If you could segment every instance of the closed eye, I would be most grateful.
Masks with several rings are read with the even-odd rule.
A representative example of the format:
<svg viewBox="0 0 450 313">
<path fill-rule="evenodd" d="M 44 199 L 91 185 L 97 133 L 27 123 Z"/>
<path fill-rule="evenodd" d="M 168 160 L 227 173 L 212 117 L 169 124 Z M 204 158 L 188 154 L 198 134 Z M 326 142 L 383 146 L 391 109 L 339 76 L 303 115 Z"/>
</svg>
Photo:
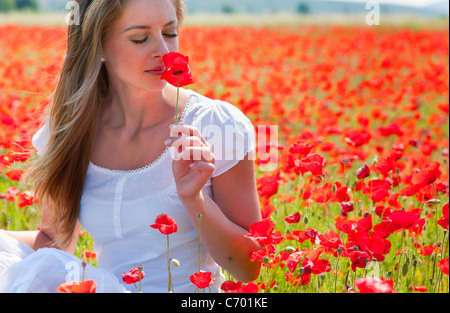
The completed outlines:
<svg viewBox="0 0 450 313">
<path fill-rule="evenodd" d="M 174 33 L 176 34 L 162 34 L 165 36 L 169 38 L 174 38 L 178 37 L 178 34 Z"/>
<path fill-rule="evenodd" d="M 132 40 L 133 43 L 138 44 L 142 44 L 146 42 L 147 42 L 147 41 L 149 37 L 148 36 L 143 39 L 141 40 Z"/>
</svg>

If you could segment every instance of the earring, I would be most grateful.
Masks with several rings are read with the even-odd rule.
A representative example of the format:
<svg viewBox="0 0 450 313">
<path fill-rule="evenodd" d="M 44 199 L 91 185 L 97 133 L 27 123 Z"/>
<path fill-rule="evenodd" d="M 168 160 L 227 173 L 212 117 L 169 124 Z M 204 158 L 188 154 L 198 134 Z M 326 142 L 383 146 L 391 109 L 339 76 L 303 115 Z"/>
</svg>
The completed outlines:
<svg viewBox="0 0 450 313">
<path fill-rule="evenodd" d="M 102 56 L 101 61 L 101 62 L 105 62 L 105 60 Z"/>
</svg>

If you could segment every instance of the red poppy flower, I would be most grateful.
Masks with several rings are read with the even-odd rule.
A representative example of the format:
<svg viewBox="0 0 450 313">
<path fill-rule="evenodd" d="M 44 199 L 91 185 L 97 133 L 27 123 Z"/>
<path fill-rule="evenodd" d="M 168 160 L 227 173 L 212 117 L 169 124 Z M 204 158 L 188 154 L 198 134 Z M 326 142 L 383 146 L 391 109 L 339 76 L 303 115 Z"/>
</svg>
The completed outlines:
<svg viewBox="0 0 450 313">
<path fill-rule="evenodd" d="M 360 293 L 395 293 L 394 286 L 393 288 L 394 283 L 393 280 L 386 280 L 382 278 L 372 277 L 368 277 L 364 278 L 359 278 L 354 281 L 354 284 L 358 289 Z"/>
<path fill-rule="evenodd" d="M 412 177 L 411 183 L 415 185 L 419 185 L 423 186 L 434 183 L 440 176 L 441 174 L 440 168 L 439 170 L 440 164 L 439 162 L 433 162 L 428 164 L 427 164 L 416 174 Z"/>
<path fill-rule="evenodd" d="M 10 180 L 15 181 L 19 181 L 21 178 L 24 172 L 24 171 L 19 169 L 15 169 L 7 172 L 6 175 Z"/>
<path fill-rule="evenodd" d="M 275 174 L 268 174 L 264 176 L 259 177 L 257 180 L 257 185 L 259 185 L 257 189 L 258 194 L 260 197 L 269 198 L 276 194 L 278 191 L 279 185 L 280 173 L 278 172 Z"/>
<path fill-rule="evenodd" d="M 274 244 L 278 244 L 285 239 L 281 236 L 281 231 L 273 232 L 275 228 L 275 223 L 268 219 L 254 223 L 249 229 L 250 233 L 245 236 L 251 238 L 257 242 L 262 245 Z"/>
<path fill-rule="evenodd" d="M 161 79 L 166 80 L 170 84 L 176 87 L 181 87 L 195 83 L 191 73 L 189 66 L 189 57 L 176 52 L 172 52 L 163 56 L 163 61 L 165 65 L 166 69 L 162 74 Z"/>
<path fill-rule="evenodd" d="M 344 141 L 351 146 L 355 147 L 359 147 L 369 142 L 372 137 L 370 133 L 367 131 L 363 129 L 354 129 L 350 130 L 345 134 Z"/>
<path fill-rule="evenodd" d="M 417 226 L 423 226 L 425 222 L 425 219 L 420 219 L 420 217 L 417 213 L 413 212 L 407 212 L 403 210 L 395 210 L 380 223 L 374 226 L 374 232 L 381 232 L 388 236 L 392 233 L 398 230 L 403 229 L 410 229 Z"/>
<path fill-rule="evenodd" d="M 292 154 L 298 155 L 300 157 L 304 157 L 308 155 L 313 147 L 313 145 L 311 144 L 309 144 L 303 141 L 300 141 L 293 144 L 289 147 L 289 152 Z"/>
<path fill-rule="evenodd" d="M 351 267 L 354 272 L 356 271 L 356 268 L 365 268 L 368 263 L 372 261 L 372 257 L 366 252 L 361 250 L 353 251 L 355 250 L 349 250 L 351 251 L 347 253 L 352 263 Z"/>
<path fill-rule="evenodd" d="M 444 273 L 447 275 L 449 275 L 449 258 L 444 258 L 446 259 L 442 259 L 437 265 L 442 271 Z"/>
<path fill-rule="evenodd" d="M 84 250 L 84 254 L 85 258 L 90 259 L 95 259 L 97 256 L 95 251 L 90 250 L 86 250 L 85 252 Z"/>
<path fill-rule="evenodd" d="M 340 202 L 339 205 L 341 209 L 340 214 L 341 216 L 346 217 L 348 213 L 354 211 L 354 202 L 352 201 L 348 202 Z"/>
<path fill-rule="evenodd" d="M 295 240 L 301 243 L 309 239 L 313 244 L 315 243 L 315 239 L 318 234 L 317 230 L 312 228 L 307 228 L 309 229 L 302 230 L 298 230 L 290 232 L 286 234 L 286 240 Z"/>
<path fill-rule="evenodd" d="M 155 223 L 155 224 L 149 226 L 155 229 L 159 229 L 159 230 L 162 234 L 169 235 L 178 231 L 178 227 L 176 222 L 169 216 L 165 214 L 161 214 L 156 218 Z"/>
<path fill-rule="evenodd" d="M 225 281 L 222 285 L 221 288 L 225 293 L 258 293 L 259 289 L 258 285 L 253 282 L 248 282 L 250 283 L 245 284 L 242 282 Z"/>
<path fill-rule="evenodd" d="M 447 203 L 443 208 L 443 216 L 437 223 L 442 227 L 447 230 L 449 230 L 449 203 Z"/>
<path fill-rule="evenodd" d="M 413 291 L 420 292 L 424 292 L 428 291 L 428 288 L 425 286 L 410 286 L 410 290 Z"/>
<path fill-rule="evenodd" d="M 57 289 L 58 292 L 69 293 L 96 293 L 97 286 L 96 285 L 94 280 L 86 280 L 88 281 L 78 282 L 67 282 L 60 285 Z"/>
<path fill-rule="evenodd" d="M 287 223 L 292 224 L 298 223 L 300 221 L 301 217 L 300 213 L 298 212 L 294 214 L 286 217 L 284 219 Z"/>
<path fill-rule="evenodd" d="M 318 237 L 320 243 L 323 247 L 330 248 L 336 250 L 339 248 L 343 249 L 344 245 L 343 242 L 339 235 L 340 234 L 338 234 L 332 230 L 328 230 L 325 234 L 319 234 Z"/>
<path fill-rule="evenodd" d="M 145 272 L 143 271 L 139 271 L 139 269 L 137 268 L 133 268 L 135 269 L 131 269 L 128 273 L 123 273 L 122 276 L 123 282 L 126 284 L 134 284 L 138 282 L 144 278 L 145 276 Z"/>
<path fill-rule="evenodd" d="M 222 291 L 226 292 L 230 292 L 234 291 L 242 287 L 243 282 L 238 281 L 240 282 L 229 281 L 230 280 L 223 282 L 220 288 Z"/>
<path fill-rule="evenodd" d="M 35 199 L 35 195 L 34 191 L 30 190 L 28 190 L 19 194 L 18 201 L 19 199 L 18 206 L 20 208 L 31 205 L 38 202 L 36 198 Z"/>
<path fill-rule="evenodd" d="M 418 252 L 420 254 L 424 256 L 431 255 L 435 251 L 436 247 L 432 245 L 428 245 L 430 246 L 425 246 L 421 248 Z"/>
<path fill-rule="evenodd" d="M 199 273 L 194 273 L 194 274 L 190 276 L 190 281 L 200 289 L 202 289 L 206 288 L 210 286 L 214 283 L 215 279 L 211 277 L 213 276 L 211 272 L 200 271 Z"/>
<path fill-rule="evenodd" d="M 300 160 L 296 160 L 295 163 L 298 169 L 303 176 L 306 172 L 310 172 L 313 174 L 311 175 L 319 176 L 323 175 L 323 169 L 326 164 L 326 162 L 322 156 L 318 154 L 312 154 Z"/>
<path fill-rule="evenodd" d="M 367 195 L 371 198 L 372 201 L 377 202 L 383 201 L 389 194 L 389 190 L 391 186 L 391 185 L 388 181 L 379 179 L 375 179 L 368 182 L 368 183 L 363 189 L 363 193 Z"/>
</svg>

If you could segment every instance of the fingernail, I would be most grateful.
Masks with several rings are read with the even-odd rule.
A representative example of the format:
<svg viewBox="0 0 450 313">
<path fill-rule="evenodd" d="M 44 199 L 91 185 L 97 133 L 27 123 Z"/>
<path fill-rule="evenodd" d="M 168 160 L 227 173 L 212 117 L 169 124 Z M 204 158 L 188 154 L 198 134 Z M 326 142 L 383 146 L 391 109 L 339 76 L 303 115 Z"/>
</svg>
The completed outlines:
<svg viewBox="0 0 450 313">
<path fill-rule="evenodd" d="M 171 143 L 171 139 L 169 139 L 164 142 L 165 145 L 169 145 Z"/>
</svg>

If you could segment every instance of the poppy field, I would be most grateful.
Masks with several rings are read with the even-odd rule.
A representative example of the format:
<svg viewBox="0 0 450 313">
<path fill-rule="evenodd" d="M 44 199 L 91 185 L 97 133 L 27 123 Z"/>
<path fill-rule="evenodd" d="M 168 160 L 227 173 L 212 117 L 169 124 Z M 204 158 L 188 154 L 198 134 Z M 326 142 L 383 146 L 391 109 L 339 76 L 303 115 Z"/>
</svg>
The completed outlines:
<svg viewBox="0 0 450 313">
<path fill-rule="evenodd" d="M 202 94 L 234 104 L 253 121 L 259 139 L 256 157 L 257 186 L 263 220 L 253 225 L 247 234 L 261 245 L 262 249 L 248 257 L 261 264 L 261 276 L 252 283 L 237 282 L 224 271 L 227 281 L 221 288 L 226 292 L 308 293 L 356 293 L 360 292 L 449 293 L 449 166 L 449 26 L 434 29 L 398 27 L 292 25 L 272 27 L 212 27 L 188 26 L 180 34 L 180 52 L 188 56 L 195 83 L 188 87 Z M 30 139 L 41 123 L 41 115 L 55 86 L 65 53 L 66 31 L 63 27 L 2 25 L 0 32 L 0 228 L 8 230 L 36 230 L 39 226 L 39 200 L 34 197 L 33 188 L 19 182 L 29 162 L 36 156 Z M 92 237 L 82 230 L 75 254 L 95 265 Z"/>
</svg>

